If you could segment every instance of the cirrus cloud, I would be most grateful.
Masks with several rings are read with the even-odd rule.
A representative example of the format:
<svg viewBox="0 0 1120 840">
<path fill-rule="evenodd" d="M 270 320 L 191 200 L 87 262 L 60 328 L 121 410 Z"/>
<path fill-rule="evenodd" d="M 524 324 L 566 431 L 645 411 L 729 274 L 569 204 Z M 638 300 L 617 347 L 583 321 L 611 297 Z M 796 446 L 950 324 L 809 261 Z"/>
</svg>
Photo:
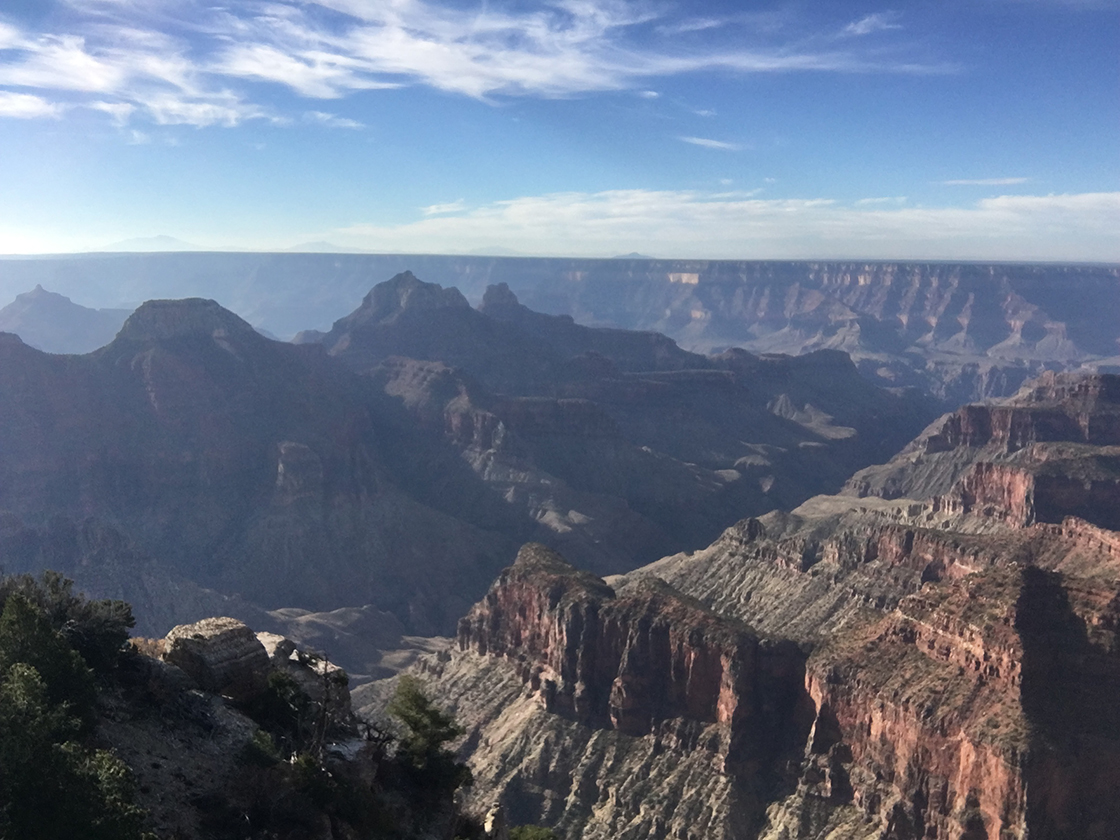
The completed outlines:
<svg viewBox="0 0 1120 840">
<path fill-rule="evenodd" d="M 0 89 L 32 96 L 65 92 L 84 106 L 96 101 L 122 107 L 110 113 L 116 121 L 129 105 L 128 119 L 144 117 L 157 124 L 236 125 L 250 119 L 294 120 L 275 114 L 251 86 L 265 83 L 309 99 L 338 99 L 358 92 L 417 85 L 483 100 L 499 97 L 563 97 L 629 89 L 651 98 L 650 81 L 709 70 L 742 73 L 927 73 L 952 71 L 951 64 L 913 62 L 903 50 L 864 50 L 855 43 L 818 49 L 802 30 L 781 37 L 781 25 L 747 25 L 736 17 L 680 18 L 667 5 L 617 0 L 541 0 L 528 4 L 486 4 L 473 8 L 432 0 L 396 0 L 386 4 L 361 0 L 252 0 L 219 6 L 199 0 L 53 0 L 68 6 L 65 29 L 35 32 L 0 22 Z M 861 32 L 895 27 L 883 12 L 850 25 Z M 681 43 L 678 35 L 699 30 L 718 34 L 712 43 Z"/>
</svg>

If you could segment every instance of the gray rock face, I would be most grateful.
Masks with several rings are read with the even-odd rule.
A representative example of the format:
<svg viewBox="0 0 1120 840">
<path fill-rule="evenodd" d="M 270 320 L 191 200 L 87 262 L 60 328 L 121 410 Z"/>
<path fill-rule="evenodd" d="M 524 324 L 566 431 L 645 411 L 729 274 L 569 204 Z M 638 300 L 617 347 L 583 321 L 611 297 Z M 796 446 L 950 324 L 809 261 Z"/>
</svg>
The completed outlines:
<svg viewBox="0 0 1120 840">
<path fill-rule="evenodd" d="M 348 687 L 349 679 L 345 670 L 321 656 L 299 649 L 293 640 L 273 633 L 262 632 L 255 635 L 265 650 L 272 668 L 288 675 L 313 702 L 324 706 L 329 720 L 344 721 L 349 719 L 351 712 L 351 702 Z"/>
<path fill-rule="evenodd" d="M 165 659 L 183 670 L 204 690 L 219 693 L 240 702 L 247 702 L 258 696 L 266 689 L 270 664 L 269 654 L 250 628 L 239 620 L 228 617 L 216 617 L 173 628 L 166 636 L 167 649 Z"/>
</svg>

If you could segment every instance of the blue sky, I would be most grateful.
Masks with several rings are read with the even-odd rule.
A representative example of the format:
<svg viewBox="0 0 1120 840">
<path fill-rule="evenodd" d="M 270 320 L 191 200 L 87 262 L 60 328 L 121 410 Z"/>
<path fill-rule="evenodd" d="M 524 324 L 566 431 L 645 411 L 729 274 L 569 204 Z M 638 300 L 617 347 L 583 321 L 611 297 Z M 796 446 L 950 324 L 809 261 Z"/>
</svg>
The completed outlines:
<svg viewBox="0 0 1120 840">
<path fill-rule="evenodd" d="M 283 249 L 315 240 L 374 251 L 464 253 L 506 250 L 529 254 L 604 256 L 635 251 L 660 257 L 775 258 L 1043 259 L 1120 261 L 1120 3 L 1108 0 L 919 0 L 884 5 L 862 2 L 489 2 L 398 0 L 0 0 L 0 253 L 90 250 L 124 239 L 168 235 L 209 248 Z"/>
</svg>

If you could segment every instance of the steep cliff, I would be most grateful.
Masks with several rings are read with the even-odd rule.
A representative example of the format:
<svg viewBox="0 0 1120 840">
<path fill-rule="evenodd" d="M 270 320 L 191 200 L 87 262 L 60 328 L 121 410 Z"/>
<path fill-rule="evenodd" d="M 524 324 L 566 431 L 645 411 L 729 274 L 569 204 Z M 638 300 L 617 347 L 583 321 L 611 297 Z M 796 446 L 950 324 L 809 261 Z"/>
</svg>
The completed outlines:
<svg viewBox="0 0 1120 840">
<path fill-rule="evenodd" d="M 795 643 L 763 639 L 743 624 L 717 616 L 658 581 L 639 581 L 617 593 L 600 579 L 576 570 L 543 546 L 527 545 L 482 601 L 460 622 L 457 650 L 425 662 L 418 671 L 437 684 L 438 696 L 467 725 L 474 782 L 471 802 L 500 801 L 516 821 L 555 823 L 569 836 L 641 838 L 667 836 L 743 837 L 760 826 L 765 804 L 786 788 L 812 716 L 804 686 L 804 653 Z M 675 813 L 663 806 L 679 797 L 682 806 Z"/>
<path fill-rule="evenodd" d="M 446 634 L 526 540 L 544 540 L 599 573 L 624 571 L 673 551 L 705 545 L 736 518 L 837 488 L 851 469 L 887 455 L 889 440 L 921 425 L 927 407 L 866 384 L 841 353 L 795 360 L 734 354 L 716 360 L 687 353 L 663 336 L 579 327 L 564 319 L 518 311 L 531 330 L 472 309 L 459 293 L 404 274 L 371 290 L 359 310 L 339 322 L 324 346 L 273 342 L 212 300 L 150 301 L 133 313 L 110 344 L 87 356 L 61 357 L 40 353 L 9 334 L 0 339 L 0 511 L 11 511 L 31 530 L 51 527 L 53 518 L 119 535 L 138 556 L 134 568 L 159 568 L 187 597 L 148 574 L 105 576 L 68 552 L 65 566 L 101 595 L 127 593 L 148 625 L 202 617 L 215 609 L 202 604 L 238 596 L 248 609 L 327 612 L 345 607 L 392 613 L 407 633 Z M 20 554 L 21 568 L 42 568 L 43 551 Z"/>
<path fill-rule="evenodd" d="M 180 578 L 269 608 L 295 606 L 313 610 L 369 604 L 392 611 L 413 629 L 431 632 L 450 628 L 536 526 L 487 491 L 450 445 L 418 428 L 395 402 L 313 346 L 295 346 L 268 340 L 211 300 L 153 301 L 134 312 L 111 345 L 85 357 L 48 356 L 13 339 L 0 345 L 0 506 L 36 528 L 57 517 L 114 530 L 143 555 Z"/>
<path fill-rule="evenodd" d="M 542 819 L 578 836 L 609 836 L 601 824 L 639 826 L 631 836 L 855 840 L 859 838 L 989 840 L 1114 836 L 1120 829 L 1120 808 L 1108 792 L 1120 773 L 1120 722 L 1113 699 L 1120 682 L 1120 533 L 1076 515 L 1114 511 L 1115 450 L 1106 431 L 1113 385 L 1110 378 L 1067 379 L 1046 379 L 1021 400 L 1041 407 L 1040 417 L 1081 417 L 1076 424 L 1021 422 L 1044 440 L 989 433 L 975 448 L 993 447 L 1012 459 L 997 463 L 977 459 L 945 493 L 923 500 L 844 496 L 814 498 L 796 510 L 741 521 L 704 551 L 676 555 L 605 583 L 579 575 L 549 559 L 511 567 L 461 624 L 459 649 L 423 666 L 436 691 L 473 723 L 465 748 L 489 795 L 505 799 L 527 820 Z M 767 669 L 758 670 L 750 694 L 779 717 L 749 716 L 714 748 L 724 760 L 699 771 L 690 742 L 658 740 L 667 767 L 687 767 L 688 784 L 651 769 L 646 757 L 661 718 L 722 722 L 686 702 L 693 685 L 721 708 L 714 680 L 681 679 L 708 661 L 695 644 L 726 638 L 707 629 L 711 622 L 748 631 L 771 649 L 808 652 L 780 669 L 800 681 L 779 699 L 769 699 Z M 770 766 L 770 784 L 750 784 L 765 762 L 734 763 L 735 731 L 745 740 L 780 731 L 792 738 Z M 636 804 L 634 779 L 646 775 L 686 802 L 681 820 L 667 804 L 647 798 Z M 501 703 L 485 700 L 472 672 L 502 682 Z M 624 638 L 638 656 L 605 653 L 603 638 Z M 638 616 L 638 636 L 613 630 L 620 614 Z M 646 642 L 663 623 L 668 644 L 660 659 Z M 575 804 L 585 790 L 596 794 L 591 818 Z M 696 804 L 701 796 L 721 796 L 716 804 Z M 677 650 L 694 669 L 681 668 Z"/>
<path fill-rule="evenodd" d="M 945 494 L 977 463 L 1004 464 L 1049 488 L 1040 492 L 1056 497 L 1047 522 L 1066 514 L 1084 516 L 1098 499 L 1111 493 L 1105 486 L 1115 478 L 1115 447 L 1120 444 L 1120 376 L 1112 374 L 1084 375 L 1047 373 L 1024 386 L 1015 396 L 988 404 L 968 405 L 935 421 L 888 463 L 861 469 L 847 482 L 842 492 L 852 495 L 923 499 Z M 1099 485 L 1094 489 L 1087 486 L 1081 507 L 1071 499 L 1064 514 L 1060 512 L 1061 477 Z M 982 477 L 976 476 L 973 483 L 982 483 Z"/>
<path fill-rule="evenodd" d="M 323 340 L 337 359 L 369 376 L 432 430 L 442 429 L 473 469 L 503 496 L 553 532 L 547 540 L 578 564 L 600 573 L 617 572 L 675 549 L 705 544 L 739 516 L 797 504 L 814 493 L 834 491 L 856 467 L 896 451 L 934 411 L 926 400 L 889 393 L 864 381 L 844 353 L 823 351 L 800 358 L 759 357 L 737 350 L 709 358 L 684 351 L 663 335 L 579 326 L 569 318 L 532 313 L 506 287 L 491 287 L 478 311 L 464 307 L 461 297 L 404 273 L 379 286 Z"/>
</svg>

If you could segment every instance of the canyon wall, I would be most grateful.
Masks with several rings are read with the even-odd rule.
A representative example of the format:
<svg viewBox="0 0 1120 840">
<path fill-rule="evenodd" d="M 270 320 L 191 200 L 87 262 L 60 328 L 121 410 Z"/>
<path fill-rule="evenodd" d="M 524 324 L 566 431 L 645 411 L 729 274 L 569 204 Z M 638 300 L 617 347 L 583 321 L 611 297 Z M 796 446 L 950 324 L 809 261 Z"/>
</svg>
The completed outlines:
<svg viewBox="0 0 1120 840">
<path fill-rule="evenodd" d="M 605 582 L 528 550 L 461 623 L 458 649 L 426 671 L 434 691 L 472 722 L 465 748 L 486 792 L 530 819 L 606 838 L 606 825 L 641 826 L 630 837 L 715 837 L 774 840 L 979 840 L 1105 838 L 1120 833 L 1120 803 L 1109 793 L 1120 780 L 1120 717 L 1114 699 L 1120 684 L 1120 534 L 1109 528 L 1117 500 L 1116 449 L 1107 422 L 1117 409 L 1115 376 L 1079 380 L 1050 376 L 1018 397 L 1025 435 L 987 434 L 983 441 L 958 439 L 953 450 L 968 455 L 946 492 L 922 500 L 848 496 L 813 498 L 795 510 L 742 520 L 703 551 L 675 555 Z M 647 772 L 651 754 L 675 766 L 695 760 L 697 740 L 680 738 L 690 723 L 705 733 L 715 760 L 702 770 L 689 763 L 688 805 L 703 831 L 674 818 L 667 803 L 634 800 L 631 775 Z M 480 701 L 464 672 L 500 669 L 511 686 L 501 711 Z M 599 792 L 594 817 L 576 817 L 572 796 L 583 784 Z M 569 750 L 548 750 L 547 773 L 525 739 L 529 729 Z M 1066 427 L 1034 422 L 1032 403 L 1047 417 L 1077 418 Z M 715 795 L 735 806 L 697 805 L 691 798 Z M 550 801 L 547 786 L 574 792 Z"/>
</svg>

